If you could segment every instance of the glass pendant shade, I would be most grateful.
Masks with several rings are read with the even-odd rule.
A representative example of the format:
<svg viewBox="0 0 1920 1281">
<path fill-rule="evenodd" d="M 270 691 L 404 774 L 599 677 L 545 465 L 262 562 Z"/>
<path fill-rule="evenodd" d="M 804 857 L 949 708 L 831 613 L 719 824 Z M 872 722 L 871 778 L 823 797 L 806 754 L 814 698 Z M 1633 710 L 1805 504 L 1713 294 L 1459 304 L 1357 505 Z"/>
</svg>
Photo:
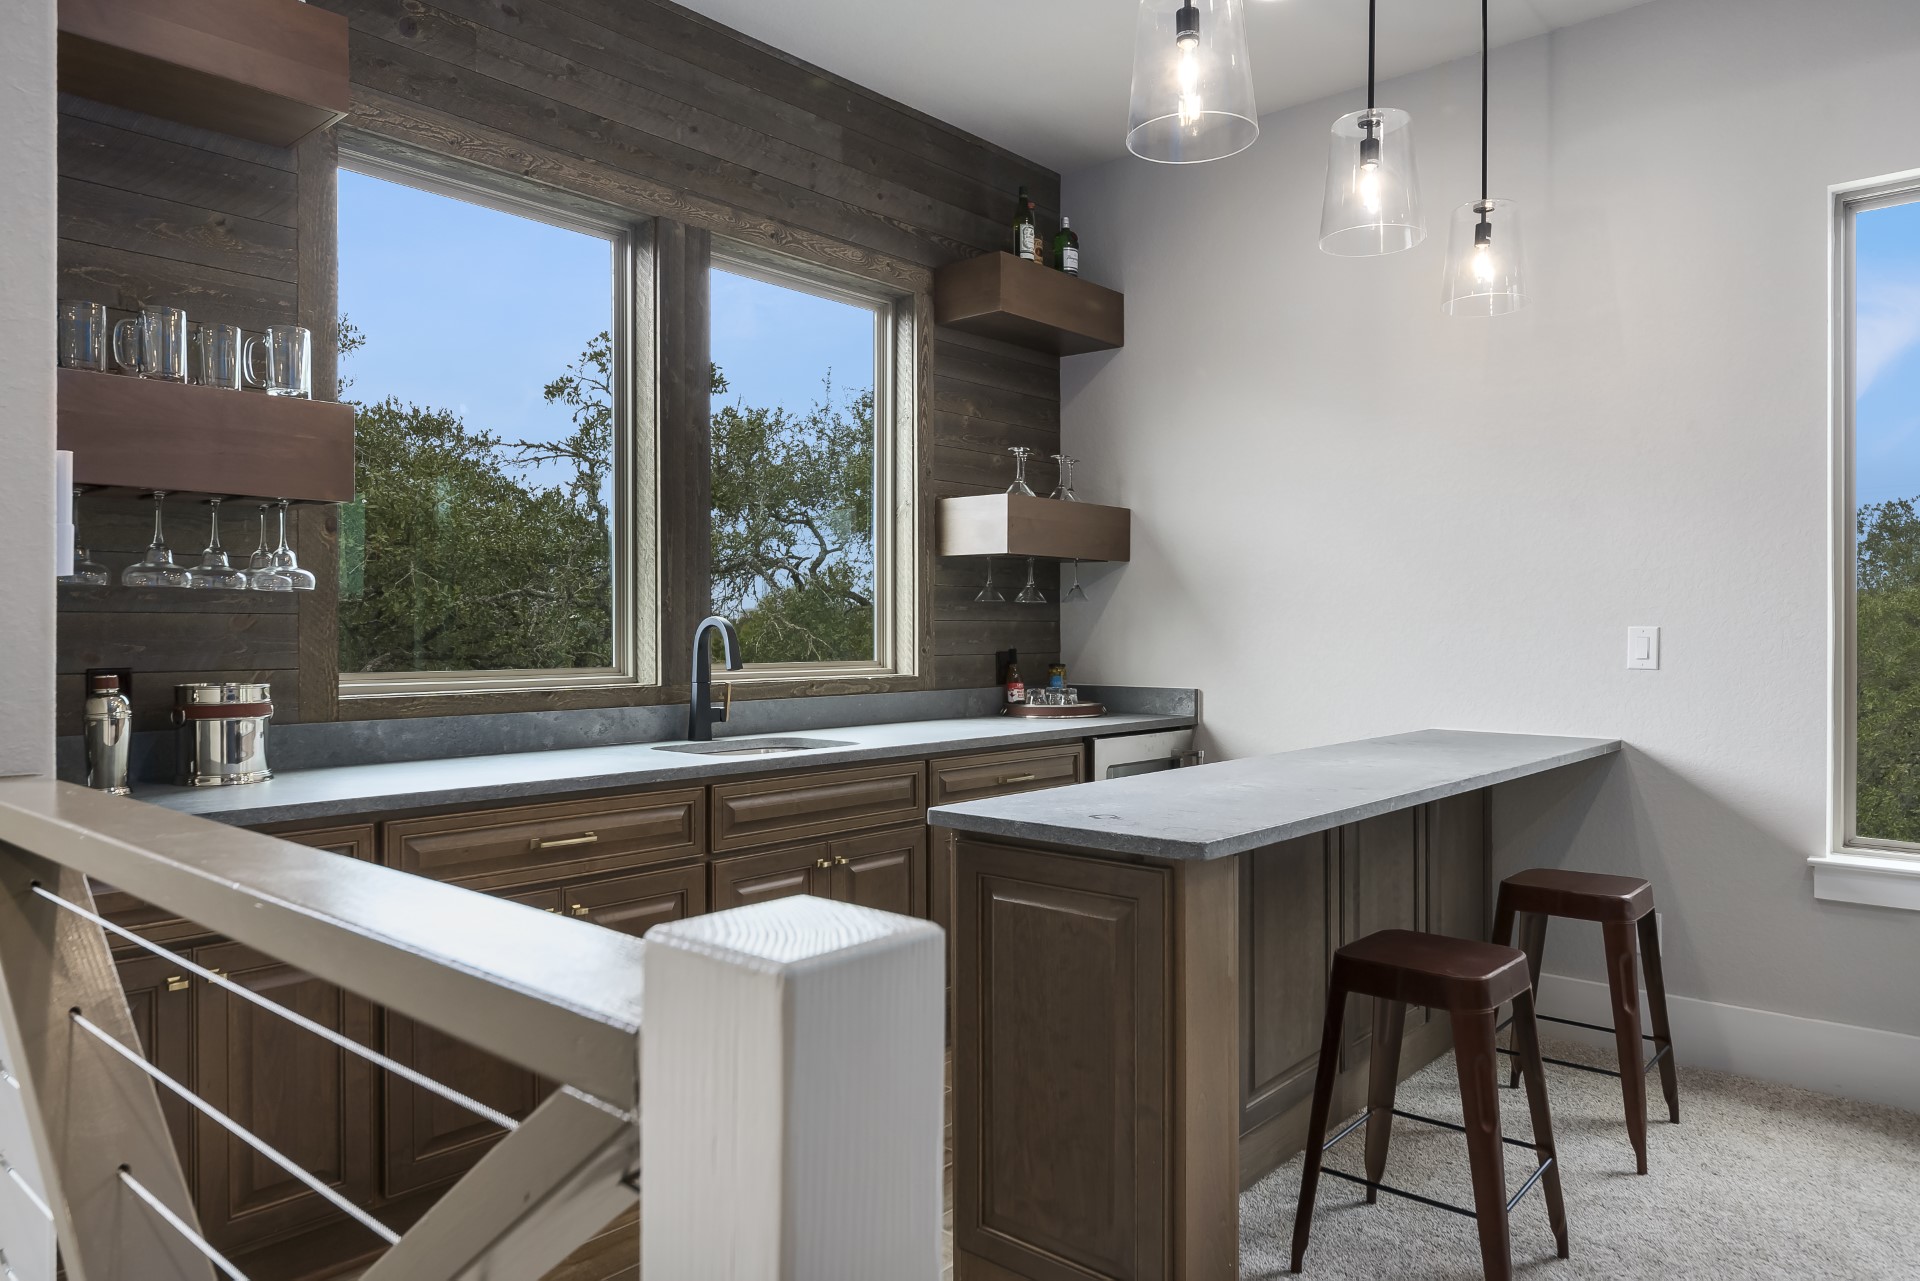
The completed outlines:
<svg viewBox="0 0 1920 1281">
<path fill-rule="evenodd" d="M 1142 0 L 1137 21 L 1127 145 L 1136 156 L 1162 163 L 1195 163 L 1225 158 L 1250 146 L 1259 134 L 1240 0 Z"/>
<path fill-rule="evenodd" d="M 1512 200 L 1475 200 L 1456 208 L 1452 218 L 1446 272 L 1443 287 L 1443 311 L 1452 316 L 1491 317 L 1517 312 L 1530 302 L 1525 288 L 1523 243 L 1518 208 Z"/>
<path fill-rule="evenodd" d="M 1378 256 L 1401 252 L 1420 244 L 1426 235 L 1414 158 L 1410 115 L 1393 108 L 1368 108 L 1341 117 L 1333 126 L 1319 243 L 1324 252 L 1340 256 Z"/>
</svg>

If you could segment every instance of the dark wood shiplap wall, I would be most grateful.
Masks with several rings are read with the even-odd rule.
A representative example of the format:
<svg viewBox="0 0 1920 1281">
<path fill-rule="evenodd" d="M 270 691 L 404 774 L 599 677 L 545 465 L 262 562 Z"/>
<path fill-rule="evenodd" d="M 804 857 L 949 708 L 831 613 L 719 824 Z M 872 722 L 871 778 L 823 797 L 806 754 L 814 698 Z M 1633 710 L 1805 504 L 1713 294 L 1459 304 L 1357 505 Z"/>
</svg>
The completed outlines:
<svg viewBox="0 0 1920 1281">
<path fill-rule="evenodd" d="M 1059 203 L 1057 174 L 674 6 L 643 0 L 317 0 L 350 19 L 354 107 L 343 127 L 370 143 L 415 147 L 661 220 L 676 253 L 702 253 L 712 237 L 748 242 L 924 294 L 936 266 L 1006 245 L 1014 189 L 1027 185 L 1049 224 Z M 251 329 L 296 318 L 320 331 L 333 309 L 331 139 L 284 152 L 65 98 L 61 118 L 61 293 L 130 308 L 149 301 L 183 304 L 194 319 L 233 321 Z M 64 716 L 72 718 L 86 666 L 135 666 L 146 718 L 161 712 L 174 679 L 270 676 L 282 718 L 332 719 L 332 514 L 316 508 L 300 518 L 302 559 L 325 575 L 321 592 L 290 604 L 253 597 L 62 589 L 59 647 Z M 1009 445 L 1059 449 L 1058 359 L 941 329 L 930 343 L 930 449 L 922 480 L 929 496 L 993 491 L 1010 482 Z M 1031 665 L 1058 657 L 1058 607 L 1011 604 L 1025 566 L 1004 561 L 995 569 L 1008 603 L 979 605 L 980 564 L 935 561 L 931 589 L 931 666 L 924 683 L 955 688 L 992 683 L 994 651 L 1015 645 Z M 139 503 L 97 501 L 83 511 L 83 534 L 116 572 L 144 546 L 147 520 Z M 169 540 L 179 550 L 204 542 L 203 512 L 170 512 Z M 236 520 L 226 543 L 250 550 L 254 531 Z M 1057 600 L 1057 572 L 1041 565 L 1041 585 Z"/>
</svg>

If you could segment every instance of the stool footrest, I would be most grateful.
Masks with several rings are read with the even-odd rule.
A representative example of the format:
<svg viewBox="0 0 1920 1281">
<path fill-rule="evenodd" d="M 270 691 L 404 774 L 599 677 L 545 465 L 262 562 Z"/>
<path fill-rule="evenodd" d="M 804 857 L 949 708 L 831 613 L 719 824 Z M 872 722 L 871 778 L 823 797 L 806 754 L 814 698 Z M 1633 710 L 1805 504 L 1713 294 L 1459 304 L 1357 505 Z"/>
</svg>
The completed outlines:
<svg viewBox="0 0 1920 1281">
<path fill-rule="evenodd" d="M 1610 1026 L 1598 1025 L 1535 1012 L 1536 1020 L 1578 1027 L 1588 1030 L 1612 1035 L 1616 1030 Z M 1511 1016 L 1496 1025 L 1496 1034 L 1511 1027 L 1514 1018 Z M 1642 1040 L 1654 1042 L 1657 1038 L 1651 1034 L 1642 1034 Z"/>
<path fill-rule="evenodd" d="M 1461 1133 L 1467 1133 L 1466 1126 L 1445 1120 L 1412 1113 L 1395 1107 L 1391 1115 Z M 1532 1150 L 1536 1148 L 1532 1141 L 1504 1135 L 1501 1140 L 1507 1144 Z M 1363 1114 L 1359 1121 L 1364 1121 L 1367 1117 Z M 1343 1138 L 1347 1131 L 1343 1131 Z"/>
<path fill-rule="evenodd" d="M 1542 1055 L 1542 1064 L 1552 1064 L 1571 1068 L 1594 1074 L 1618 1078 L 1622 1074 L 1617 1070 Z M 1657 1049 L 1654 1055 L 1644 1063 L 1643 1072 L 1651 1070 L 1660 1060 L 1671 1052 L 1671 1044 Z M 1511 1057 L 1516 1055 L 1518 1051 L 1496 1046 L 1496 1053 Z"/>
</svg>

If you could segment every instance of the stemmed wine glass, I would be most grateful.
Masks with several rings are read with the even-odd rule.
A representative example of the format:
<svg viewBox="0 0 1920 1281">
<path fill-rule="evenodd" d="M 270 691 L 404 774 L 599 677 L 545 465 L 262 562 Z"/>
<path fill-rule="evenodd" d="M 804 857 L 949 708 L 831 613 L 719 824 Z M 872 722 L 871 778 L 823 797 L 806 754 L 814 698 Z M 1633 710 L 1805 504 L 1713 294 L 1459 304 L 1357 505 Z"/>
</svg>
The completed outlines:
<svg viewBox="0 0 1920 1281">
<path fill-rule="evenodd" d="M 1006 492 L 1011 495 L 1035 497 L 1035 493 L 1026 480 L 1027 462 L 1035 451 L 1027 447 L 1015 446 L 1008 449 L 1016 458 L 1016 473 L 1014 482 Z"/>
<path fill-rule="evenodd" d="M 248 558 L 248 584 L 251 590 L 272 591 L 294 591 L 294 581 L 277 567 L 274 550 L 268 545 L 267 528 L 267 514 L 272 504 L 262 503 L 259 507 L 259 536 L 256 548 Z"/>
<path fill-rule="evenodd" d="M 216 497 L 206 501 L 210 512 L 210 539 L 199 560 L 190 570 L 190 587 L 213 590 L 245 590 L 249 585 L 248 571 L 233 566 L 221 542 L 219 530 L 219 510 L 222 499 Z"/>
<path fill-rule="evenodd" d="M 111 582 L 111 576 L 106 567 L 91 559 L 88 550 L 78 541 L 79 517 L 79 501 L 84 490 L 76 486 L 73 491 L 73 514 L 76 533 L 76 543 L 72 570 L 69 574 L 57 576 L 58 583 L 73 585 L 106 586 Z"/>
<path fill-rule="evenodd" d="M 1071 468 L 1079 460 L 1062 454 L 1056 454 L 1051 456 L 1059 468 L 1058 484 L 1050 496 L 1054 500 L 1073 502 L 1078 500 L 1071 487 Z"/>
<path fill-rule="evenodd" d="M 192 585 L 190 571 L 174 562 L 172 553 L 165 543 L 162 528 L 162 510 L 165 491 L 157 491 L 153 492 L 154 506 L 154 523 L 152 540 L 142 559 L 128 566 L 121 574 L 121 585 L 129 587 L 156 587 L 185 588 Z"/>
<path fill-rule="evenodd" d="M 1073 561 L 1073 573 L 1072 584 L 1063 594 L 1061 598 L 1063 603 L 1072 602 L 1085 602 L 1089 598 L 1080 583 L 1078 573 L 1079 559 Z"/>
<path fill-rule="evenodd" d="M 972 599 L 977 603 L 1003 603 L 1006 599 L 1003 593 L 993 583 L 993 559 L 988 557 L 985 583 L 979 593 Z"/>
<path fill-rule="evenodd" d="M 1014 599 L 1016 604 L 1047 604 L 1047 598 L 1037 586 L 1035 579 L 1035 557 L 1027 557 L 1027 578 L 1025 584 Z"/>
<path fill-rule="evenodd" d="M 296 555 L 287 540 L 287 519 L 289 500 L 277 500 L 279 542 L 273 554 L 275 568 L 290 580 L 294 590 L 315 590 L 316 579 L 313 573 L 299 567 Z"/>
</svg>

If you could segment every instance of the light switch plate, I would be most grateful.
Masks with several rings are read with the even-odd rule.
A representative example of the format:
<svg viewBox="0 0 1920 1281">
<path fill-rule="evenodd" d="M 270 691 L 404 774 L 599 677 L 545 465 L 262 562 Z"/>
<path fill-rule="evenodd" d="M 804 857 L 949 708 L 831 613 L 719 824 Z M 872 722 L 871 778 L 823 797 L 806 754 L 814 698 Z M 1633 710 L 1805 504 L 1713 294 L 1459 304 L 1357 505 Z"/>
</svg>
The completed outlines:
<svg viewBox="0 0 1920 1281">
<path fill-rule="evenodd" d="M 1627 630 L 1627 668 L 1632 669 L 1658 669 L 1660 665 L 1660 628 L 1656 626 L 1630 626 Z"/>
</svg>

